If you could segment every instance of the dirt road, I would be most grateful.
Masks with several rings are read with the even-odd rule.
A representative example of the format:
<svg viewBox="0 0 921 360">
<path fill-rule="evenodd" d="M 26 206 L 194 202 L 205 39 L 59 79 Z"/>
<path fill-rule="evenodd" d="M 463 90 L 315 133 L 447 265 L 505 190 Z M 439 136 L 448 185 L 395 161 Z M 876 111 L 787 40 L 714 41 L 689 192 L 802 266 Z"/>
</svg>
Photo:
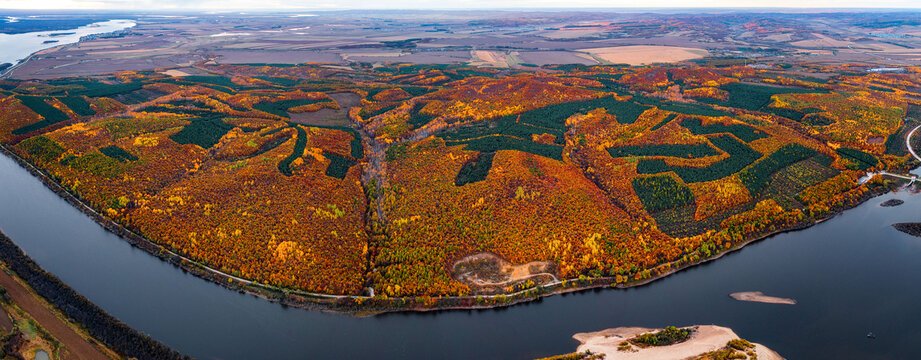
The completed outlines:
<svg viewBox="0 0 921 360">
<path fill-rule="evenodd" d="M 65 359 L 96 359 L 105 360 L 110 359 L 94 346 L 88 342 L 54 314 L 46 305 L 47 304 L 6 273 L 0 270 L 0 283 L 7 291 L 13 301 L 33 318 L 54 337 L 68 349 Z"/>
</svg>

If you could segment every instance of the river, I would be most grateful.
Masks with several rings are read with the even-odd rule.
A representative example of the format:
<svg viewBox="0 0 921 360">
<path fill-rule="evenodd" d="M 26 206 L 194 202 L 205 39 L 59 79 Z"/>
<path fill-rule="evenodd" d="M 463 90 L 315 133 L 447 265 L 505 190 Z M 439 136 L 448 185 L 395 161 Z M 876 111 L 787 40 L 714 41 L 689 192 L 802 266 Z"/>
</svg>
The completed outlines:
<svg viewBox="0 0 921 360">
<path fill-rule="evenodd" d="M 0 64 L 7 63 L 15 65 L 21 60 L 26 59 L 31 54 L 41 50 L 65 44 L 77 43 L 80 38 L 87 35 L 113 32 L 136 26 L 135 20 L 111 20 L 91 24 L 73 29 L 64 30 L 33 32 L 17 34 L 0 34 Z M 47 41 L 57 41 L 52 43 L 44 43 Z"/>
<path fill-rule="evenodd" d="M 0 228 L 41 265 L 114 316 L 174 348 L 199 359 L 408 358 L 469 359 L 523 359 L 575 351 L 571 334 L 621 326 L 659 327 L 669 325 L 714 324 L 733 328 L 740 336 L 768 346 L 788 358 L 884 359 L 921 358 L 921 305 L 921 239 L 898 232 L 889 225 L 894 222 L 921 221 L 921 196 L 904 192 L 886 194 L 809 229 L 773 236 L 715 261 L 683 271 L 643 287 L 624 290 L 606 289 L 545 298 L 541 301 L 497 310 L 401 313 L 362 318 L 285 307 L 219 287 L 188 274 L 137 249 L 108 232 L 60 198 L 5 155 L 0 155 Z M 741 291 L 761 291 L 768 295 L 797 299 L 797 305 L 776 305 L 735 301 L 727 294 Z M 887 208 L 878 204 L 890 198 L 904 199 L 905 205 Z M 865 338 L 870 330 L 878 336 L 875 340 Z"/>
</svg>

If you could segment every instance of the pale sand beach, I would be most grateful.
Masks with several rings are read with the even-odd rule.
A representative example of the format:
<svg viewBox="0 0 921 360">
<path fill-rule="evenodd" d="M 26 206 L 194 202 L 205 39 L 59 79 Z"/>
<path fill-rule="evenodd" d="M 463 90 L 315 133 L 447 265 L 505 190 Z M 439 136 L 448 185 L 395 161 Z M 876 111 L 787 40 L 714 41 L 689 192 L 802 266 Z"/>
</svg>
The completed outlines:
<svg viewBox="0 0 921 360">
<path fill-rule="evenodd" d="M 775 304 L 787 304 L 792 305 L 796 304 L 796 300 L 788 298 L 782 298 L 764 295 L 762 292 L 759 292 L 738 292 L 730 294 L 729 296 L 736 300 L 743 301 L 757 302 Z"/>
<path fill-rule="evenodd" d="M 634 351 L 618 351 L 619 343 L 643 333 L 654 332 L 661 330 L 637 327 L 623 327 L 608 329 L 596 332 L 576 334 L 572 337 L 581 342 L 577 350 L 579 352 L 590 351 L 596 354 L 605 354 L 605 360 L 624 359 L 649 360 L 685 359 L 695 357 L 726 347 L 730 340 L 739 339 L 738 335 L 728 328 L 712 325 L 691 326 L 694 331 L 690 338 L 683 342 L 666 346 L 652 346 L 644 348 L 633 346 Z M 783 359 L 779 354 L 762 345 L 753 343 L 755 352 L 758 360 L 778 360 Z"/>
</svg>

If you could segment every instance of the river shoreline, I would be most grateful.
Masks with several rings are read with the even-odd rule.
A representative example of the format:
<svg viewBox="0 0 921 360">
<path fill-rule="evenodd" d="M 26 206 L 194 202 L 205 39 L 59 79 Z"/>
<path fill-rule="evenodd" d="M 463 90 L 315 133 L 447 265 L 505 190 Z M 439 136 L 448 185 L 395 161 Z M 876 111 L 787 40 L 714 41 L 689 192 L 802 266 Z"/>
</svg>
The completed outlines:
<svg viewBox="0 0 921 360">
<path fill-rule="evenodd" d="M 54 40 L 43 40 L 39 45 L 43 47 L 37 48 L 33 47 L 34 51 L 24 54 L 22 58 L 14 59 L 9 59 L 0 63 L 9 62 L 10 66 L 0 70 L 0 79 L 8 78 L 17 69 L 28 62 L 36 56 L 55 51 L 69 48 L 82 42 L 87 39 L 113 34 L 125 31 L 137 25 L 137 21 L 120 19 L 114 19 L 105 21 L 95 22 L 88 25 L 72 29 L 57 31 L 37 31 L 25 33 L 9 34 L 0 34 L 0 35 L 19 36 L 34 34 L 47 34 L 45 35 L 37 35 L 52 38 Z M 119 29 L 110 30 L 106 29 L 101 32 L 83 32 L 82 30 L 107 24 L 113 22 L 125 22 L 126 20 L 132 24 Z"/>
<path fill-rule="evenodd" d="M 842 212 L 860 205 L 872 198 L 890 192 L 888 188 L 876 189 L 869 191 L 852 204 L 830 211 L 825 218 L 758 235 L 733 245 L 708 258 L 682 263 L 678 261 L 658 265 L 656 269 L 664 267 L 668 270 L 658 272 L 647 278 L 618 284 L 614 277 L 605 277 L 582 279 L 570 279 L 506 294 L 456 297 L 423 297 L 389 298 L 314 293 L 273 287 L 230 275 L 196 262 L 150 241 L 113 220 L 100 214 L 41 170 L 20 156 L 8 146 L 0 144 L 0 151 L 42 182 L 44 186 L 107 230 L 136 247 L 184 271 L 233 291 L 249 294 L 285 306 L 364 317 L 393 312 L 428 312 L 452 310 L 483 310 L 506 307 L 536 301 L 548 296 L 586 291 L 607 287 L 621 289 L 640 287 L 694 266 L 707 263 L 739 250 L 748 245 L 776 235 L 805 229 L 837 216 Z"/>
<path fill-rule="evenodd" d="M 106 348 L 111 349 L 128 358 L 182 360 L 183 355 L 147 335 L 135 330 L 111 315 L 63 282 L 59 278 L 43 269 L 8 237 L 0 231 L 0 256 L 6 268 L 22 280 L 34 294 L 44 299 L 70 321 L 82 327 L 94 340 L 103 343 Z M 73 344 L 79 344 L 80 348 L 74 350 L 77 358 L 105 358 L 105 349 L 97 349 L 80 341 L 88 341 L 79 337 L 75 338 L 65 330 L 66 325 L 62 322 L 52 329 L 60 335 L 71 335 L 69 341 Z M 56 315 L 45 313 L 45 324 L 53 324 Z M 36 314 L 40 312 L 33 308 Z"/>
</svg>

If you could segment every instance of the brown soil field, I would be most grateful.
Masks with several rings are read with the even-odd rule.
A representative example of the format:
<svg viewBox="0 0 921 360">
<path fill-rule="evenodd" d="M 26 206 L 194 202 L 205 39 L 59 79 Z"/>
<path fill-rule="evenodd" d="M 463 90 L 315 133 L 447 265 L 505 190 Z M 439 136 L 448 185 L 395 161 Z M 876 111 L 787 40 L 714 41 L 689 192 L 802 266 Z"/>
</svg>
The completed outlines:
<svg viewBox="0 0 921 360">
<path fill-rule="evenodd" d="M 34 294 L 21 283 L 4 272 L 0 270 L 0 285 L 7 289 L 8 294 L 17 305 L 24 310 L 54 337 L 68 349 L 68 353 L 65 359 L 109 359 L 111 358 L 89 343 L 69 325 L 56 316 L 49 308 L 48 304 Z"/>
<path fill-rule="evenodd" d="M 8 333 L 12 331 L 14 326 L 11 320 L 10 319 L 9 314 L 2 308 L 0 308 L 0 326 L 3 330 L 4 331 Z"/>
<path fill-rule="evenodd" d="M 440 51 L 438 52 L 420 52 L 403 55 L 395 59 L 393 57 L 373 56 L 349 56 L 349 60 L 371 62 L 384 62 L 397 60 L 401 62 L 406 62 L 418 64 L 439 64 L 464 63 L 470 60 L 470 53 L 465 51 Z"/>
<path fill-rule="evenodd" d="M 551 39 L 568 39 L 587 38 L 599 36 L 605 33 L 601 31 L 596 28 L 590 28 L 588 29 L 571 29 L 551 31 L 543 34 L 544 37 Z"/>
<path fill-rule="evenodd" d="M 184 72 L 180 70 L 173 69 L 171 70 L 167 70 L 160 73 L 174 77 L 179 77 L 190 76 L 191 74 Z"/>
<path fill-rule="evenodd" d="M 360 97 L 353 93 L 337 93 L 329 95 L 337 102 L 341 109 L 336 110 L 325 108 L 315 112 L 295 113 L 290 113 L 291 121 L 297 123 L 306 125 L 329 126 L 348 126 L 349 122 L 348 117 L 348 113 L 351 107 L 360 105 Z"/>
<path fill-rule="evenodd" d="M 813 36 L 817 37 L 817 39 L 803 40 L 791 43 L 789 44 L 798 47 L 819 48 L 837 48 L 846 47 L 854 45 L 854 43 L 849 41 L 844 41 L 836 40 L 827 36 L 813 32 Z"/>
<path fill-rule="evenodd" d="M 507 57 L 505 52 L 495 51 L 481 51 L 479 50 L 471 52 L 472 58 L 470 65 L 480 66 L 503 67 L 508 67 Z"/>
<path fill-rule="evenodd" d="M 595 65 L 599 63 L 591 58 L 582 57 L 585 55 L 566 51 L 533 51 L 529 52 L 521 52 L 519 56 L 525 64 L 526 63 L 539 65 L 556 64 L 572 64 Z"/>
<path fill-rule="evenodd" d="M 777 34 L 766 36 L 765 35 L 764 39 L 769 40 L 781 42 L 785 42 L 793 40 L 792 39 L 792 35 L 794 34 L 788 33 L 783 33 L 781 34 Z"/>
<path fill-rule="evenodd" d="M 292 64 L 313 62 L 326 63 L 338 63 L 342 61 L 341 57 L 333 53 L 310 51 L 273 51 L 269 52 L 265 51 L 231 50 L 219 50 L 214 53 L 219 57 L 218 62 L 226 64 L 249 63 L 260 63 L 264 62 L 273 63 L 288 63 Z"/>
</svg>

